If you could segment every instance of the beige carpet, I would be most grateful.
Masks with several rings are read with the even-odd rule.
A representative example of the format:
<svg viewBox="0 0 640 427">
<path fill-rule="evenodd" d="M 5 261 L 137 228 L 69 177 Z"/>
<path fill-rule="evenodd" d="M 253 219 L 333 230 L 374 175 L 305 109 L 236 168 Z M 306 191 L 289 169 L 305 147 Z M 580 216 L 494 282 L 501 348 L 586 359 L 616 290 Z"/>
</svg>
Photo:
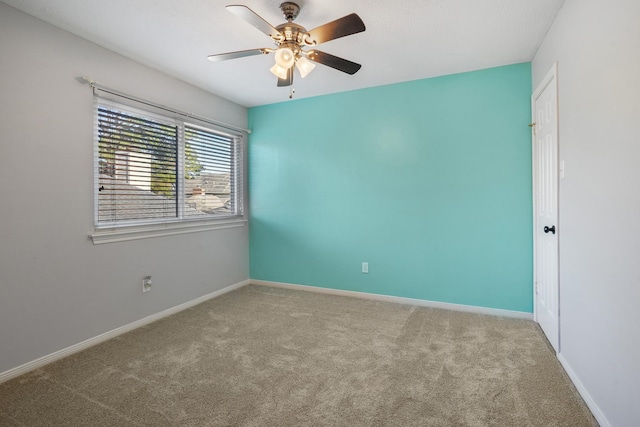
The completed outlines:
<svg viewBox="0 0 640 427">
<path fill-rule="evenodd" d="M 250 285 L 177 314 L 0 385 L 0 426 L 406 426 L 592 426 L 597 425 L 565 374 L 537 326 L 533 322 Z"/>
</svg>

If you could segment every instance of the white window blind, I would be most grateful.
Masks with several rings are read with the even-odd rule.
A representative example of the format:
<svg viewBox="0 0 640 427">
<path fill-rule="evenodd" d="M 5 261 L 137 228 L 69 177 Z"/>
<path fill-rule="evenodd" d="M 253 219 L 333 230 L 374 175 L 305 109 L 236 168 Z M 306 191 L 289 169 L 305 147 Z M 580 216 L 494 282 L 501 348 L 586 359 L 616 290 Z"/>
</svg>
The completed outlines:
<svg viewBox="0 0 640 427">
<path fill-rule="evenodd" d="M 202 128 L 186 125 L 185 130 L 185 202 L 191 209 L 185 211 L 185 216 L 189 217 L 205 212 L 212 214 L 233 214 L 237 209 L 236 187 L 238 179 L 233 179 L 237 174 L 233 138 Z"/>
<path fill-rule="evenodd" d="M 237 216 L 242 215 L 242 140 L 239 136 L 227 134 L 213 129 L 151 114 L 116 105 L 98 103 L 96 114 L 97 156 L 96 227 L 107 227 Z"/>
</svg>

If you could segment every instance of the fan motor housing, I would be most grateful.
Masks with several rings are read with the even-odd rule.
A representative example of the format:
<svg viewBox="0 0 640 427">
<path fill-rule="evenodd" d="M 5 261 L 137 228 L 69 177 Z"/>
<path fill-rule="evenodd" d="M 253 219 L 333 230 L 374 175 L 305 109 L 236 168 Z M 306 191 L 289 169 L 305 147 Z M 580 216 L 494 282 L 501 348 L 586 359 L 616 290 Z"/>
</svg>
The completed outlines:
<svg viewBox="0 0 640 427">
<path fill-rule="evenodd" d="M 304 40 L 307 33 L 307 30 L 303 27 L 291 22 L 286 23 L 276 27 L 276 30 L 281 33 L 284 37 L 284 42 L 294 42 L 300 44 L 304 44 Z"/>
</svg>

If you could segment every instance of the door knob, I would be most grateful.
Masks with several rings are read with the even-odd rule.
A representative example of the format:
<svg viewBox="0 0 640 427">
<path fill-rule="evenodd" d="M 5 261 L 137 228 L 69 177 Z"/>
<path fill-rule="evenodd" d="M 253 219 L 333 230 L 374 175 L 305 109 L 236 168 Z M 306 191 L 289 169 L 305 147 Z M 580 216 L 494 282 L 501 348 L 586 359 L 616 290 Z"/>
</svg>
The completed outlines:
<svg viewBox="0 0 640 427">
<path fill-rule="evenodd" d="M 555 225 L 551 226 L 552 227 L 545 226 L 544 229 L 543 229 L 545 233 L 547 233 L 551 232 L 553 235 L 556 232 Z"/>
</svg>

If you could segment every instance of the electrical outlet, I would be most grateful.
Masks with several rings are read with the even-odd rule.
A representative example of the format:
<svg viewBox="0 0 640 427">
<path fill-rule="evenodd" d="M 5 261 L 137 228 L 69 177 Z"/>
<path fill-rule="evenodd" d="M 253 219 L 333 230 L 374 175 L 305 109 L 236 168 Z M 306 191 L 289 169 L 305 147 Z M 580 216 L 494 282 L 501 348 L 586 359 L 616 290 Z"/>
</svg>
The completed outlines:
<svg viewBox="0 0 640 427">
<path fill-rule="evenodd" d="M 143 293 L 147 292 L 151 290 L 152 284 L 151 276 L 145 276 L 142 281 L 142 289 Z"/>
<path fill-rule="evenodd" d="M 363 262 L 362 265 L 362 273 L 369 273 L 369 263 L 367 262 Z"/>
</svg>

